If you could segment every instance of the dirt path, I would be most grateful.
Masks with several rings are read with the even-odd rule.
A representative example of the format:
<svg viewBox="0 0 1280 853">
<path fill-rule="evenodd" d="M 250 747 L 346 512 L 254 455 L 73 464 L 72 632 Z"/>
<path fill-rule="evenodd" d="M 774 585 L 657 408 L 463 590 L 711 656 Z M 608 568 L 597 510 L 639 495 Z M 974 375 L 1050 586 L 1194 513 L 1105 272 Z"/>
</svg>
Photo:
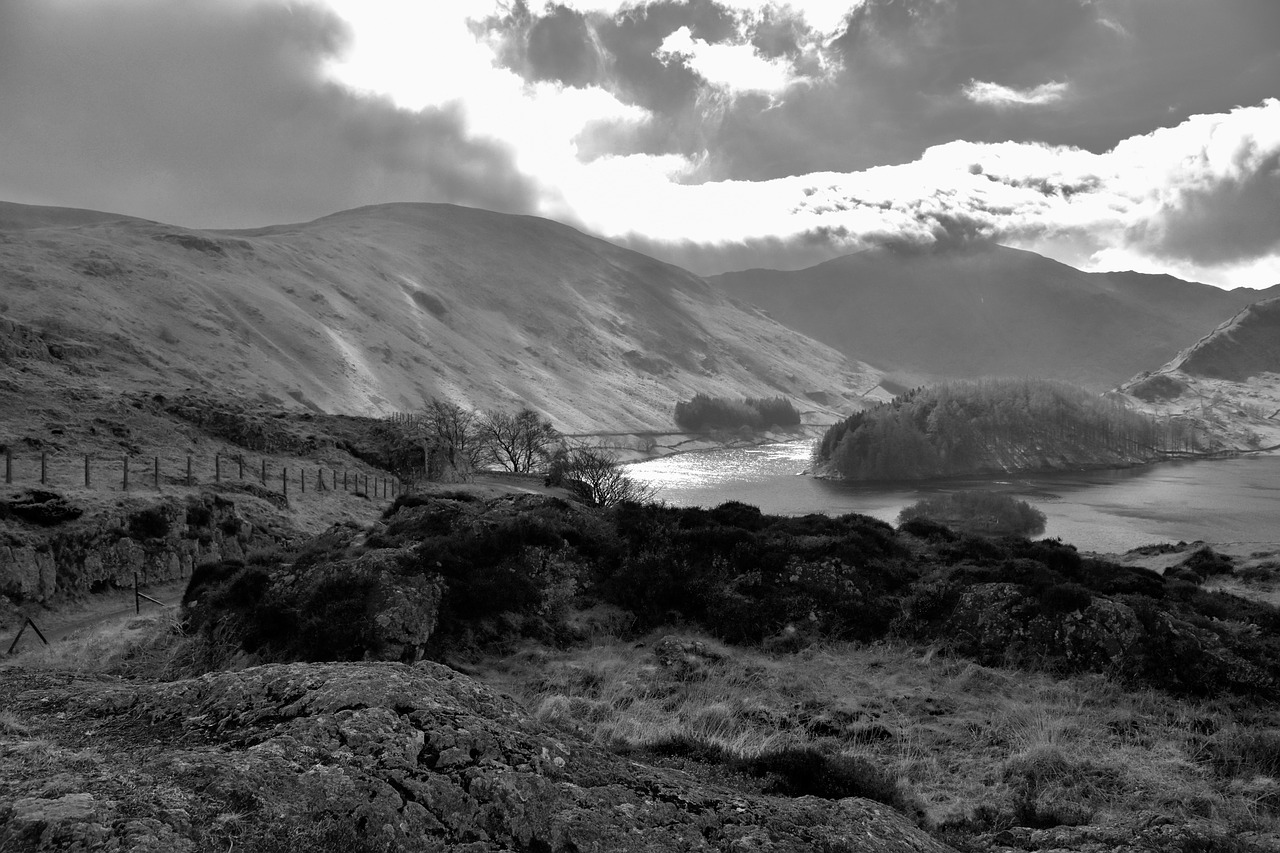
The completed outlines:
<svg viewBox="0 0 1280 853">
<path fill-rule="evenodd" d="M 33 620 L 50 644 L 57 643 L 108 623 L 135 615 L 134 593 L 131 589 L 99 594 L 60 608 L 33 615 Z M 171 607 L 175 607 L 180 603 L 187 581 L 181 580 L 163 584 L 150 585 L 139 591 Z M 28 627 L 23 634 L 15 653 L 40 645 L 39 637 Z M 18 632 L 16 628 L 0 638 L 0 654 L 7 652 L 11 643 Z M 155 612 L 160 606 L 143 599 L 141 603 L 141 613 Z"/>
</svg>

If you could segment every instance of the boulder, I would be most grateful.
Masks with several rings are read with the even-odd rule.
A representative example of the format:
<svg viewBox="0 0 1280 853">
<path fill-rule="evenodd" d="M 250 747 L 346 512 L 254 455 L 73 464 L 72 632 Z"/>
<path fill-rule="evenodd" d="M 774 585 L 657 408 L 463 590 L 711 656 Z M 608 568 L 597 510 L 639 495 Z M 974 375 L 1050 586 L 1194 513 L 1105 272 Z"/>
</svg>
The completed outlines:
<svg viewBox="0 0 1280 853">
<path fill-rule="evenodd" d="M 171 683 L 117 684 L 28 675 L 13 708 L 53 750 L 83 748 L 90 736 L 97 751 L 113 756 L 111 770 L 78 783 L 71 799 L 51 778 L 66 771 L 52 762 L 17 765 L 0 790 L 0 850 L 91 849 L 77 839 L 92 839 L 92 849 L 125 849 L 129 833 L 168 842 L 175 849 L 270 849 L 345 849 L 483 851 L 829 851 L 833 853 L 942 853 L 948 849 L 887 806 L 857 798 L 771 797 L 698 781 L 684 772 L 641 765 L 544 727 L 511 700 L 446 667 L 432 664 L 349 663 L 269 665 Z"/>
</svg>

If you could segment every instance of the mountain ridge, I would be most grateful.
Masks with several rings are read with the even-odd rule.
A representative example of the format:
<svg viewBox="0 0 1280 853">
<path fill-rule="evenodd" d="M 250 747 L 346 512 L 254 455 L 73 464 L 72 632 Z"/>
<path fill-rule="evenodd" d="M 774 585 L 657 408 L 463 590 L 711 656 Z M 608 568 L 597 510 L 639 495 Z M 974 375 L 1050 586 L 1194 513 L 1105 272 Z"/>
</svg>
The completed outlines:
<svg viewBox="0 0 1280 853">
<path fill-rule="evenodd" d="M 98 347 L 100 372 L 129 387 L 227 388 L 272 403 L 292 402 L 318 410 L 370 414 L 417 408 L 431 395 L 479 408 L 532 405 L 567 430 L 670 428 L 673 403 L 698 393 L 727 396 L 789 396 L 822 420 L 876 392 L 880 374 L 731 300 L 690 272 L 548 220 L 448 205 L 393 203 L 338 212 L 310 222 L 233 230 L 199 230 L 94 212 L 7 205 L 0 211 L 0 313 L 14 321 Z"/>
<path fill-rule="evenodd" d="M 1184 345 L 1252 301 L 1280 292 L 1280 285 L 1263 291 L 1228 291 L 1167 276 L 1133 272 L 1087 273 L 1028 251 L 985 243 L 926 250 L 883 247 L 846 255 L 796 272 L 756 269 L 707 278 L 732 295 L 756 305 L 780 321 L 885 370 L 922 378 L 976 378 L 982 376 L 1033 376 L 1062 379 L 1100 390 L 1111 388 L 1154 363 L 1164 363 Z"/>
</svg>

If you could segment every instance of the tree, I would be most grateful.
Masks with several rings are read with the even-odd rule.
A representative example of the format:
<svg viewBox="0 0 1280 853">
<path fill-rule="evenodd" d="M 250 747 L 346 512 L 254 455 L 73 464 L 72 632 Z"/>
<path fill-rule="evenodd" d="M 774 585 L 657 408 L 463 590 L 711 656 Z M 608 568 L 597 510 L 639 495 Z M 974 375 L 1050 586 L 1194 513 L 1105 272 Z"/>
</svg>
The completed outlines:
<svg viewBox="0 0 1280 853">
<path fill-rule="evenodd" d="M 550 422 L 535 411 L 527 407 L 514 414 L 498 410 L 489 410 L 479 418 L 478 428 L 488 453 L 493 460 L 507 470 L 517 473 L 528 473 L 544 466 L 550 460 L 552 449 L 561 436 Z"/>
<path fill-rule="evenodd" d="M 483 461 L 485 449 L 477 423 L 476 413 L 449 401 L 433 398 L 428 401 L 423 410 L 415 420 L 417 436 L 423 447 L 424 459 L 428 472 L 442 467 L 446 470 L 440 473 L 466 477 Z M 432 456 L 439 460 L 437 465 L 432 464 Z"/>
<path fill-rule="evenodd" d="M 590 506 L 607 507 L 629 502 L 640 503 L 651 501 L 656 491 L 653 486 L 636 480 L 627 474 L 615 453 L 599 446 L 578 445 L 562 449 L 563 453 L 557 455 L 551 478 L 561 483 L 579 499 Z"/>
</svg>

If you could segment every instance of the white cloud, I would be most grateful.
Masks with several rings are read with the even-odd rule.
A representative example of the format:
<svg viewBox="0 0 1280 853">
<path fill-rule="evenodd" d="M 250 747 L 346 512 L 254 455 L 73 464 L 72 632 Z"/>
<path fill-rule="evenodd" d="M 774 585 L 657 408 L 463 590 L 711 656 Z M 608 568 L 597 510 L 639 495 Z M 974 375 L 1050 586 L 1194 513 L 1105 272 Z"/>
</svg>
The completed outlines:
<svg viewBox="0 0 1280 853">
<path fill-rule="evenodd" d="M 689 27 L 685 26 L 668 35 L 654 55 L 665 62 L 681 62 L 713 86 L 734 93 L 751 92 L 774 94 L 783 92 L 797 81 L 790 63 L 786 59 L 772 60 L 760 56 L 751 44 L 712 44 L 693 37 Z"/>
<path fill-rule="evenodd" d="M 751 0 L 718 0 L 719 5 L 744 15 L 779 14 L 797 14 L 803 17 L 807 25 L 820 34 L 827 36 L 836 35 L 843 27 L 851 13 L 865 4 L 867 0 L 789 0 L 783 2 Z M 648 5 L 644 0 L 565 0 L 564 5 L 579 12 L 600 12 L 613 16 L 623 10 Z"/>
<path fill-rule="evenodd" d="M 1124 265 L 1227 285 L 1275 283 L 1280 267 L 1280 190 L 1280 99 L 1220 114 L 1193 116 L 1177 126 L 1130 138 L 1103 153 L 1040 144 L 952 142 L 930 148 L 914 162 L 851 173 L 816 173 L 769 180 L 689 183 L 702 160 L 676 154 L 579 158 L 575 141 L 594 121 L 641 127 L 654 117 L 600 88 L 571 88 L 547 82 L 531 84 L 494 62 L 493 52 L 466 28 L 465 17 L 482 13 L 474 3 L 450 0 L 414 5 L 417 17 L 390 17 L 376 0 L 329 0 L 354 26 L 354 42 L 344 61 L 331 67 L 333 78 L 349 86 L 391 97 L 405 109 L 456 103 L 474 138 L 499 142 L 511 151 L 517 167 L 538 188 L 538 212 L 584 227 L 610 239 L 636 239 L 652 250 L 690 246 L 741 250 L 754 244 L 824 246 L 828 252 L 856 250 L 886 238 L 924 241 L 974 235 L 1010 242 L 1094 268 Z M 761 58 L 749 45 L 711 45 L 682 28 L 664 42 L 662 50 L 717 85 L 735 91 L 778 92 L 795 83 L 790 67 Z M 1029 106 L 1054 102 L 1068 94 L 1068 83 L 1052 82 L 1024 92 L 974 80 L 965 91 L 972 99 L 997 106 Z M 772 253 L 761 249 L 759 261 L 767 263 Z"/>
<path fill-rule="evenodd" d="M 1043 106 L 1061 101 L 1070 89 L 1068 82 L 1049 82 L 1030 89 L 1017 89 L 990 82 L 971 80 L 962 93 L 973 102 L 1000 108 L 1035 106 Z"/>
</svg>

